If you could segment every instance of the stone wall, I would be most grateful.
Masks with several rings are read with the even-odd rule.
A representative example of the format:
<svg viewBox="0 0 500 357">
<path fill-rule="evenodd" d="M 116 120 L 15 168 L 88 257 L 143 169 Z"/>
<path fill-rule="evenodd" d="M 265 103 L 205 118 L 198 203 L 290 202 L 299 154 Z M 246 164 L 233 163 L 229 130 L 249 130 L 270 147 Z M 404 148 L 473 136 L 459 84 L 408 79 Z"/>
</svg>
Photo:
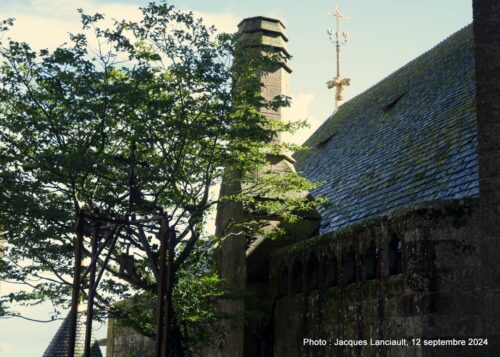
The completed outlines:
<svg viewBox="0 0 500 357">
<path fill-rule="evenodd" d="M 243 355 L 252 357 L 337 356 L 490 356 L 486 347 L 423 347 L 423 339 L 467 339 L 471 337 L 484 337 L 484 325 L 494 305 L 483 307 L 481 292 L 481 266 L 479 246 L 480 236 L 478 229 L 479 212 L 477 200 L 446 202 L 398 212 L 390 217 L 378 218 L 342 231 L 321 236 L 290 245 L 275 252 L 270 259 L 269 281 L 247 283 L 248 287 L 260 290 L 261 302 L 270 315 L 259 323 L 247 323 Z M 120 357 L 147 356 L 152 354 L 152 342 L 129 329 L 120 327 L 110 322 L 108 337 L 108 356 Z M 405 338 L 410 346 L 373 346 L 339 347 L 333 345 L 337 339 L 358 340 L 396 340 Z M 328 346 L 304 346 L 304 338 L 327 341 Z M 420 339 L 421 346 L 411 346 L 413 339 Z M 208 357 L 215 350 L 201 354 Z"/>
<path fill-rule="evenodd" d="M 108 323 L 107 344 L 106 357 L 154 357 L 154 341 L 151 339 L 140 334 L 131 328 L 122 326 L 115 319 L 109 319 Z"/>
<path fill-rule="evenodd" d="M 490 339 L 491 356 L 498 356 L 500 349 L 500 267 L 498 255 L 500 248 L 500 115 L 500 2 L 496 0 L 473 0 L 474 16 L 475 58 L 477 118 L 478 140 L 479 175 L 481 218 L 480 222 L 482 235 L 481 244 L 483 268 L 483 305 L 490 310 L 484 312 L 488 318 L 485 324 L 486 334 Z"/>
<path fill-rule="evenodd" d="M 309 356 L 484 356 L 485 348 L 411 347 L 309 347 L 303 345 L 303 338 L 323 339 L 332 344 L 338 339 L 393 339 L 406 338 L 410 344 L 412 338 L 465 338 L 483 335 L 483 318 L 481 306 L 480 268 L 477 225 L 478 216 L 477 201 L 464 202 L 460 201 L 422 207 L 368 222 L 334 234 L 329 234 L 290 246 L 275 253 L 271 261 L 271 288 L 274 299 L 274 357 Z"/>
<path fill-rule="evenodd" d="M 288 76 L 291 71 L 286 62 L 289 55 L 286 48 L 287 39 L 284 33 L 286 27 L 278 20 L 260 16 L 244 19 L 238 26 L 238 31 L 241 36 L 240 40 L 245 46 L 245 54 L 251 56 L 255 51 L 262 52 L 270 51 L 282 54 L 283 63 L 279 63 L 266 70 L 266 74 L 259 76 L 262 86 L 262 96 L 267 101 L 273 100 L 275 96 L 286 94 L 288 83 Z M 216 227 L 216 235 L 222 237 L 218 253 L 218 269 L 221 279 L 235 291 L 242 291 L 247 288 L 247 280 L 249 275 L 247 269 L 247 254 L 246 241 L 237 228 L 229 228 L 234 222 L 238 222 L 249 213 L 245 212 L 241 203 L 221 202 L 217 206 Z M 209 348 L 201 355 L 210 356 L 244 357 L 245 325 L 242 318 L 231 318 L 220 321 L 221 329 L 226 332 L 223 341 L 218 348 Z M 244 299 L 229 299 L 218 301 L 218 310 L 222 313 L 231 316 L 244 316 L 246 308 Z M 225 168 L 232 174 L 228 174 L 229 180 L 225 180 L 221 187 L 221 196 L 237 193 L 245 189 L 240 183 L 241 175 L 230 168 Z M 290 163 L 291 159 L 284 155 L 269 156 L 270 162 L 266 170 L 274 171 L 286 168 L 288 172 L 294 168 Z M 261 112 L 268 120 L 281 120 L 281 110 L 275 111 L 271 109 L 261 108 Z M 279 134 L 274 137 L 274 141 L 280 141 Z M 270 222 L 269 230 L 274 226 L 274 222 Z"/>
</svg>

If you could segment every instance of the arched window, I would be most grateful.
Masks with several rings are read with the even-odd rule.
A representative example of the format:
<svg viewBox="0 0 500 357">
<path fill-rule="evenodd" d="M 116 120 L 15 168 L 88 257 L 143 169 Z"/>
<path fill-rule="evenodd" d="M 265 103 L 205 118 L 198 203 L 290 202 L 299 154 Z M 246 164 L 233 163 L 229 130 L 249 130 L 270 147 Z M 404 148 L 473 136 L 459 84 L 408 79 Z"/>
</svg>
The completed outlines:
<svg viewBox="0 0 500 357">
<path fill-rule="evenodd" d="M 303 291 L 303 266 L 301 262 L 299 261 L 295 261 L 293 265 L 292 272 L 292 283 L 291 281 L 292 289 L 291 293 L 299 293 Z"/>
<path fill-rule="evenodd" d="M 285 265 L 285 267 L 283 267 L 279 275 L 278 290 L 278 296 L 284 296 L 288 295 L 288 269 Z"/>
<path fill-rule="evenodd" d="M 389 275 L 396 275 L 402 273 L 402 241 L 395 237 L 394 237 L 389 244 L 388 256 L 389 260 Z"/>
<path fill-rule="evenodd" d="M 331 257 L 325 257 L 324 260 L 325 258 L 323 265 L 323 282 L 324 286 L 329 287 L 333 287 L 337 286 L 337 271 L 338 273 L 337 264 L 337 260 L 335 256 Z"/>
<path fill-rule="evenodd" d="M 307 280 L 308 290 L 315 290 L 319 288 L 319 262 L 315 255 L 312 255 L 309 260 L 308 262 L 307 269 Z"/>
<path fill-rule="evenodd" d="M 365 275 L 366 280 L 373 280 L 377 278 L 377 266 L 378 254 L 377 249 L 373 241 L 363 257 L 363 268 Z"/>
<path fill-rule="evenodd" d="M 344 280 L 346 284 L 350 284 L 356 282 L 356 257 L 352 247 L 351 247 L 349 251 L 345 257 L 343 269 L 343 272 Z"/>
</svg>

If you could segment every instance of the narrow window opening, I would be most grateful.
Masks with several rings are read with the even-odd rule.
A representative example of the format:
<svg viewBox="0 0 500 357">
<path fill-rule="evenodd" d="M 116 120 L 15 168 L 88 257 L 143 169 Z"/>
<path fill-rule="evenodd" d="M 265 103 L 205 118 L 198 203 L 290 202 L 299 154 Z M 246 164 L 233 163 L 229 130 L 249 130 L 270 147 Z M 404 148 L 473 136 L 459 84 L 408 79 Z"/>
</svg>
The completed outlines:
<svg viewBox="0 0 500 357">
<path fill-rule="evenodd" d="M 396 275 L 402 273 L 402 241 L 394 237 L 389 244 L 389 275 Z"/>
<path fill-rule="evenodd" d="M 299 293 L 303 291 L 303 268 L 302 264 L 298 261 L 296 261 L 293 266 L 292 271 L 292 293 Z"/>
<path fill-rule="evenodd" d="M 309 259 L 307 273 L 308 285 L 308 289 L 311 290 L 315 290 L 319 288 L 319 262 L 317 258 L 314 255 Z"/>
<path fill-rule="evenodd" d="M 344 269 L 345 283 L 347 284 L 351 284 L 356 282 L 356 259 L 354 251 L 353 252 L 352 247 L 346 256 L 344 264 Z"/>
<path fill-rule="evenodd" d="M 327 287 L 333 287 L 337 286 L 337 275 L 338 271 L 337 266 L 337 261 L 336 257 L 329 259 L 325 256 L 325 261 L 323 264 L 323 277 L 324 285 Z"/>
<path fill-rule="evenodd" d="M 377 277 L 377 269 L 378 253 L 375 244 L 372 242 L 366 253 L 363 258 L 363 266 L 365 274 L 366 279 L 367 281 L 376 279 Z"/>
<path fill-rule="evenodd" d="M 284 267 L 281 272 L 279 277 L 279 281 L 278 296 L 284 296 L 288 295 L 288 271 L 287 267 Z"/>
</svg>

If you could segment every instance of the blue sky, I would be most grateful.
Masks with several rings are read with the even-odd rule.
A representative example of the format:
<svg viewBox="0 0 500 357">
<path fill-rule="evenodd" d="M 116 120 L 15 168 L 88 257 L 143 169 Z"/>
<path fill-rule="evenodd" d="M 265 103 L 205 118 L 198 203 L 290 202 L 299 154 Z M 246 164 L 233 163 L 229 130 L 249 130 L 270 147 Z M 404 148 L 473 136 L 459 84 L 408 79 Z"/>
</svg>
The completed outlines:
<svg viewBox="0 0 500 357">
<path fill-rule="evenodd" d="M 347 100 L 364 91 L 417 56 L 428 50 L 453 33 L 472 21 L 472 0 L 421 0 L 417 1 L 401 0 L 340 0 L 342 11 L 351 18 L 343 22 L 342 29 L 350 33 L 349 43 L 343 49 L 342 60 L 343 64 L 342 75 L 351 78 L 351 86 L 344 91 Z M 312 128 L 298 133 L 293 141 L 302 143 L 323 121 L 333 111 L 333 90 L 327 90 L 325 83 L 335 75 L 335 52 L 326 35 L 326 28 L 333 26 L 333 19 L 324 14 L 335 9 L 335 0 L 300 1 L 296 0 L 264 0 L 242 1 L 210 0 L 170 1 L 178 8 L 193 10 L 198 15 L 225 31 L 234 31 L 238 22 L 243 18 L 260 15 L 279 18 L 286 24 L 289 41 L 289 51 L 292 55 L 291 67 L 294 71 L 291 76 L 290 94 L 294 100 L 292 108 L 286 114 L 291 119 L 308 118 Z M 1 0 L 0 5 L 0 18 L 14 17 L 18 19 L 13 35 L 38 47 L 53 47 L 63 42 L 67 32 L 77 32 L 79 27 L 76 9 L 82 8 L 89 12 L 102 12 L 113 18 L 128 18 L 137 16 L 137 7 L 146 5 L 148 1 L 136 0 L 109 1 L 101 0 Z M 15 319 L 0 320 L 0 357 L 22 357 L 41 356 L 58 327 L 58 323 L 38 324 Z M 42 306 L 31 309 L 22 309 L 28 315 L 44 319 L 51 306 Z M 0 287 L 0 294 L 4 294 L 13 287 L 4 285 Z M 96 331 L 100 337 L 105 336 L 105 328 Z"/>
</svg>

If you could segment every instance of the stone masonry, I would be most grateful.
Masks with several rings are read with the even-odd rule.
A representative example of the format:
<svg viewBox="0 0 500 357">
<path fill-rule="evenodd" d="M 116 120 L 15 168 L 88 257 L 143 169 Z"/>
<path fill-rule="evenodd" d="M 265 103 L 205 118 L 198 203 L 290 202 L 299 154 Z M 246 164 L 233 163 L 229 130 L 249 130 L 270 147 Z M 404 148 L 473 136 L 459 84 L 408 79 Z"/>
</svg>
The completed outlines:
<svg viewBox="0 0 500 357">
<path fill-rule="evenodd" d="M 408 210 L 401 210 L 390 216 L 380 217 L 335 233 L 326 234 L 279 250 L 272 256 L 271 283 L 275 307 L 273 335 L 275 357 L 366 356 L 449 356 L 472 357 L 484 355 L 485 347 L 424 347 L 423 339 L 466 339 L 482 335 L 483 315 L 481 305 L 480 267 L 478 243 L 480 239 L 477 228 L 479 202 L 475 200 L 453 201 L 426 205 Z M 390 339 L 397 340 L 404 338 L 410 346 L 334 346 L 337 339 L 351 340 Z M 304 338 L 328 341 L 326 346 L 304 346 Z"/>
<path fill-rule="evenodd" d="M 500 349 L 500 266 L 499 262 L 500 242 L 500 98 L 500 2 L 496 0 L 473 0 L 474 16 L 475 53 L 476 67 L 477 113 L 478 147 L 480 186 L 481 226 L 481 251 L 483 291 L 483 301 L 484 313 L 487 318 L 484 325 L 485 333 L 491 340 L 489 347 L 491 356 L 498 356 Z"/>
<path fill-rule="evenodd" d="M 260 78 L 262 85 L 262 95 L 266 101 L 270 101 L 276 96 L 284 94 L 288 86 L 288 76 L 291 71 L 286 64 L 286 59 L 289 55 L 286 49 L 287 38 L 284 33 L 285 26 L 278 20 L 263 17 L 245 18 L 238 26 L 242 43 L 248 44 L 248 52 L 257 51 L 271 51 L 280 53 L 285 61 L 269 69 L 267 73 Z M 219 272 L 221 279 L 236 291 L 243 291 L 247 286 L 247 253 L 245 238 L 230 229 L 220 246 Z M 245 342 L 244 335 L 245 325 L 243 319 L 235 318 L 223 322 L 223 327 L 226 332 L 222 346 L 205 353 L 210 356 L 220 356 L 243 357 Z M 225 203 L 218 206 L 216 221 L 216 234 L 222 236 L 231 222 L 238 221 L 245 213 L 240 203 Z M 245 309 L 243 300 L 228 300 L 219 302 L 219 309 L 223 312 L 235 316 L 243 316 Z M 292 159 L 285 156 L 272 158 L 271 169 L 284 170 L 293 170 Z M 224 182 L 221 188 L 221 195 L 237 192 L 242 189 L 238 181 L 238 173 L 234 171 L 232 183 Z M 270 120 L 281 120 L 281 111 L 274 111 L 267 109 L 262 109 L 262 113 Z M 279 136 L 274 140 L 280 140 Z"/>
</svg>

